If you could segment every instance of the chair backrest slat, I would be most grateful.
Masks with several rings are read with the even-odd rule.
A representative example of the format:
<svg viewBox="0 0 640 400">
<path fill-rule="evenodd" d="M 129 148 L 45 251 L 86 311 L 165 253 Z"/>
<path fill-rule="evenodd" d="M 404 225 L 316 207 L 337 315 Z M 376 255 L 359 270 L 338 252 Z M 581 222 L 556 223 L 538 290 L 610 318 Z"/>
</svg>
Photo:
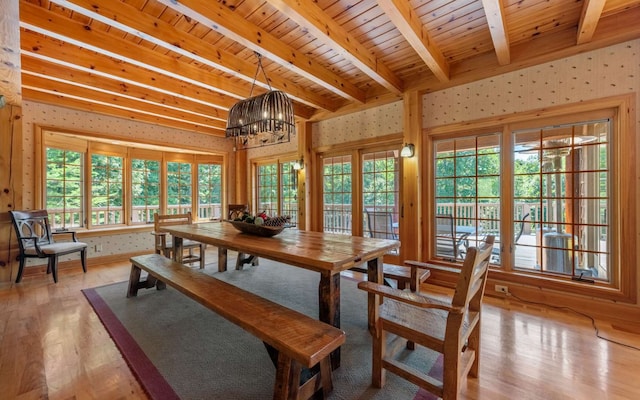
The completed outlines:
<svg viewBox="0 0 640 400">
<path fill-rule="evenodd" d="M 177 225 L 192 224 L 192 217 L 190 212 L 182 214 L 163 215 L 155 214 L 154 217 L 154 230 L 159 232 L 163 227 Z"/>
<path fill-rule="evenodd" d="M 45 210 L 35 210 L 31 211 L 10 211 L 16 233 L 19 239 L 34 237 L 37 239 L 27 240 L 19 240 L 19 244 L 22 251 L 26 248 L 34 247 L 36 240 L 40 246 L 53 243 L 53 240 L 48 217 L 48 212 Z"/>
<path fill-rule="evenodd" d="M 470 247 L 467 252 L 458 280 L 452 302 L 453 306 L 467 309 L 470 303 L 476 296 L 482 297 L 484 292 L 488 270 L 489 262 L 493 245 L 495 239 L 493 235 L 488 235 L 481 248 Z"/>
</svg>

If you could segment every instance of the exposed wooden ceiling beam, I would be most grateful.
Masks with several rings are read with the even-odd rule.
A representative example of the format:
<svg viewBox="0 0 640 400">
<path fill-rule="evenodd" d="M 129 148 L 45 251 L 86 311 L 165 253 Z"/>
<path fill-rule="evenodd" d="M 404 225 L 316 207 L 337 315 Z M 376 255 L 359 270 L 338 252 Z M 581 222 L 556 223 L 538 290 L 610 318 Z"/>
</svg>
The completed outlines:
<svg viewBox="0 0 640 400">
<path fill-rule="evenodd" d="M 266 0 L 273 6 L 304 29 L 309 32 L 318 40 L 330 46 L 359 69 L 378 83 L 392 92 L 399 95 L 403 90 L 403 82 L 386 65 L 376 58 L 374 54 L 366 48 L 352 35 L 344 28 L 330 17 L 312 0 Z"/>
<path fill-rule="evenodd" d="M 142 102 L 157 106 L 166 107 L 183 112 L 226 122 L 228 115 L 227 111 L 208 106 L 186 98 L 180 98 L 176 96 L 151 90 L 146 88 L 134 85 L 81 70 L 76 70 L 41 59 L 33 57 L 28 53 L 24 53 L 21 60 L 23 74 L 48 77 L 53 80 L 66 82 L 93 88 L 110 94 L 114 96 L 136 99 Z M 144 110 L 144 104 L 139 106 Z"/>
<path fill-rule="evenodd" d="M 49 62 L 61 64 L 71 68 L 122 81 L 125 84 L 136 85 L 163 93 L 185 98 L 213 107 L 221 107 L 226 110 L 234 105 L 237 100 L 205 88 L 186 82 L 179 81 L 158 73 L 100 54 L 95 53 L 89 50 L 67 43 L 62 43 L 53 39 L 44 37 L 28 30 L 21 30 L 21 48 L 23 54 L 42 59 Z"/>
<path fill-rule="evenodd" d="M 584 0 L 578 28 L 577 40 L 577 44 L 582 44 L 591 41 L 596 29 L 599 20 L 600 20 L 606 0 Z"/>
<path fill-rule="evenodd" d="M 482 0 L 482 2 L 497 58 L 500 65 L 505 65 L 510 63 L 510 43 L 506 26 L 504 7 L 501 0 Z"/>
<path fill-rule="evenodd" d="M 60 95 L 93 103 L 105 105 L 135 113 L 161 117 L 181 122 L 189 123 L 207 128 L 224 131 L 227 122 L 210 118 L 205 116 L 197 115 L 179 110 L 149 103 L 144 103 L 138 99 L 122 96 L 94 88 L 80 85 L 73 82 L 52 79 L 48 77 L 25 72 L 22 76 L 23 84 L 23 88 L 28 88 L 37 91 Z"/>
<path fill-rule="evenodd" d="M 442 82 L 432 77 L 423 80 L 411 82 L 411 86 L 406 91 L 415 90 L 423 93 L 445 89 L 456 85 L 460 85 L 503 74 L 525 68 L 583 53 L 592 50 L 640 38 L 640 24 L 636 24 L 640 19 L 640 7 L 635 7 L 624 12 L 601 18 L 598 24 L 598 28 L 590 42 L 575 46 L 575 27 L 571 27 L 562 31 L 511 47 L 512 61 L 507 65 L 498 65 L 492 53 L 486 53 L 452 65 L 452 78 L 450 82 Z"/>
<path fill-rule="evenodd" d="M 449 81 L 449 65 L 438 47 L 432 41 L 429 34 L 407 0 L 377 0 L 379 5 L 395 26 L 418 54 L 437 78 L 442 81 Z"/>
<path fill-rule="evenodd" d="M 24 2 L 20 6 L 21 26 L 52 37 L 84 47 L 105 55 L 122 59 L 128 63 L 142 67 L 164 75 L 216 91 L 225 95 L 239 99 L 247 98 L 250 91 L 250 85 L 236 83 L 229 79 L 219 75 L 212 74 L 205 70 L 177 60 L 169 55 L 165 55 L 123 39 L 117 39 L 112 35 L 87 28 L 87 26 L 67 18 L 61 15 Z"/>
<path fill-rule="evenodd" d="M 53 2 L 86 16 L 179 54 L 244 80 L 252 84 L 256 75 L 256 64 L 245 61 L 226 51 L 221 49 L 212 50 L 210 46 L 198 38 L 167 23 L 125 3 L 116 4 L 111 0 L 53 0 Z M 270 76 L 267 83 L 263 75 L 259 74 L 255 81 L 257 86 L 267 89 L 271 86 L 277 89 L 285 91 L 291 98 L 311 106 L 331 111 L 336 109 L 337 105 L 326 98 L 303 87 L 289 80 L 283 79 L 278 76 Z"/>
<path fill-rule="evenodd" d="M 366 101 L 365 92 L 333 72 L 325 68 L 299 50 L 287 45 L 265 30 L 249 22 L 229 9 L 223 2 L 212 2 L 208 0 L 183 0 L 179 2 L 172 0 L 157 0 L 161 3 L 192 19 L 196 20 L 232 40 L 250 49 L 259 53 L 283 66 L 292 70 L 326 89 L 343 97 L 362 103 Z"/>
<path fill-rule="evenodd" d="M 75 98 L 61 94 L 50 92 L 44 92 L 24 86 L 23 93 L 24 100 L 33 101 L 90 112 L 102 114 L 125 119 L 155 124 L 185 130 L 198 132 L 220 137 L 224 136 L 224 131 L 201 126 L 186 122 L 164 118 L 157 115 L 144 114 L 137 112 L 118 108 L 108 105 L 96 103 L 86 99 Z"/>
</svg>

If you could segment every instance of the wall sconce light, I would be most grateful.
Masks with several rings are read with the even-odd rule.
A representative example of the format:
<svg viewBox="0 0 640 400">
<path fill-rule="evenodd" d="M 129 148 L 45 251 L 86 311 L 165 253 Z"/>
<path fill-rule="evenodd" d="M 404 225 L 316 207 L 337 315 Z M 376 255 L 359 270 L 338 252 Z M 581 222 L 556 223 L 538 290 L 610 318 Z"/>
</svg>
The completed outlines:
<svg viewBox="0 0 640 400">
<path fill-rule="evenodd" d="M 409 143 L 405 143 L 401 151 L 400 156 L 404 158 L 410 158 L 414 156 L 415 148 L 414 144 Z"/>
<path fill-rule="evenodd" d="M 302 157 L 300 160 L 295 160 L 292 168 L 297 171 L 304 169 L 304 162 Z"/>
</svg>

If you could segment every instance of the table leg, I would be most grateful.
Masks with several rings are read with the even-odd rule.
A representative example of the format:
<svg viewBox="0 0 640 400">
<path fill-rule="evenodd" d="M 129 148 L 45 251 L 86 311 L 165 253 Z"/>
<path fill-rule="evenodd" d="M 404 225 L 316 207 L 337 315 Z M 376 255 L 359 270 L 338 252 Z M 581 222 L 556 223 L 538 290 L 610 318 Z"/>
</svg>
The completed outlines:
<svg viewBox="0 0 640 400">
<path fill-rule="evenodd" d="M 340 273 L 322 272 L 319 285 L 319 319 L 335 327 L 340 328 Z M 331 353 L 331 363 L 333 371 L 340 366 L 340 347 Z"/>
<path fill-rule="evenodd" d="M 383 258 L 381 257 L 367 261 L 368 281 L 379 283 L 383 282 Z M 375 331 L 374 321 L 378 320 L 377 316 L 378 308 L 375 304 L 380 304 L 382 299 L 379 295 L 368 293 L 368 324 L 370 333 L 375 336 L 376 329 Z"/>
<path fill-rule="evenodd" d="M 218 248 L 218 270 L 219 272 L 223 272 L 227 271 L 227 248 L 219 247 Z"/>
</svg>

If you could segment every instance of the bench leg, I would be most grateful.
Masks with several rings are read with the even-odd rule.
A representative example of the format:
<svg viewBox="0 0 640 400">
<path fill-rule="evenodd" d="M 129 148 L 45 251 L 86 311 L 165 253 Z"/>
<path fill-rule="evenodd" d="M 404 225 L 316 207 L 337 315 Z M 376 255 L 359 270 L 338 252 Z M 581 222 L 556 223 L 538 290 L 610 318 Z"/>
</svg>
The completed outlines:
<svg viewBox="0 0 640 400">
<path fill-rule="evenodd" d="M 134 264 L 132 264 L 130 275 L 127 297 L 136 297 L 137 293 L 140 288 L 151 288 L 155 286 L 157 290 L 161 290 L 166 289 L 166 283 L 158 280 L 153 275 L 149 274 L 146 280 L 141 282 L 140 280 L 141 274 L 141 269 Z"/>
<path fill-rule="evenodd" d="M 274 399 L 326 399 L 329 393 L 333 390 L 331 360 L 330 356 L 325 357 L 319 364 L 309 369 L 303 367 L 297 362 L 284 355 L 267 343 L 263 342 L 266 349 L 276 369 L 276 382 L 274 388 Z"/>
<path fill-rule="evenodd" d="M 300 365 L 294 360 L 280 352 L 278 358 L 273 399 L 276 400 L 297 400 L 301 369 Z"/>
</svg>

